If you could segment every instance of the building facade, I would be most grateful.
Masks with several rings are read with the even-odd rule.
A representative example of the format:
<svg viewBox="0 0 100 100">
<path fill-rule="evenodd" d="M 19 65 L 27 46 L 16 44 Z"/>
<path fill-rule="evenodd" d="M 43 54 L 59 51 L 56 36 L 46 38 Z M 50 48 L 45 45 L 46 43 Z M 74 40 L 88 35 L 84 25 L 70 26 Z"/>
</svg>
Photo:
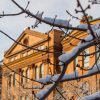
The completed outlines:
<svg viewBox="0 0 100 100">
<path fill-rule="evenodd" d="M 64 82 L 63 86 L 65 91 L 66 91 L 65 95 L 68 100 L 68 97 L 72 97 L 72 99 L 70 100 L 77 100 L 79 97 L 79 99 L 84 96 L 100 91 L 100 74 L 96 74 L 98 75 L 94 75 L 86 78 L 80 79 L 75 80 L 77 81 Z M 92 66 L 94 66 L 95 62 L 97 61 L 97 64 L 100 64 L 99 52 L 93 55 L 87 56 L 80 56 L 83 55 L 88 54 L 92 54 L 94 52 L 98 51 L 98 48 L 100 45 L 96 45 L 98 46 L 93 46 L 84 50 L 81 54 L 75 58 L 75 60 L 70 63 L 67 69 L 66 73 L 69 74 L 74 72 L 74 71 L 78 72 L 78 75 L 81 76 L 87 74 L 89 70 L 86 69 L 89 69 L 91 70 Z M 62 41 L 63 48 L 63 52 L 71 52 L 75 46 L 76 47 L 79 43 L 80 42 L 85 42 L 81 40 L 84 39 L 87 35 L 88 33 L 80 31 L 76 31 L 78 30 L 74 31 L 73 31 L 69 33 L 69 37 L 68 35 L 65 40 Z M 100 18 L 98 19 L 97 19 L 90 21 L 91 25 L 98 24 L 100 27 Z M 87 24 L 82 22 L 81 22 L 82 25 Z M 97 57 L 98 58 L 98 62 L 97 59 Z M 75 37 L 77 38 L 74 38 Z"/>
<path fill-rule="evenodd" d="M 36 100 L 36 99 L 33 94 L 38 92 L 40 89 L 37 88 L 37 86 L 42 85 L 33 80 L 37 80 L 44 77 L 48 74 L 52 75 L 54 74 L 58 74 L 61 72 L 61 68 L 57 65 L 59 61 L 58 60 L 59 55 L 63 52 L 71 52 L 72 50 L 80 41 L 81 40 L 73 38 L 69 36 L 68 36 L 62 41 L 63 32 L 56 30 L 55 29 L 47 33 L 42 33 L 34 31 L 28 28 L 19 36 L 19 37 L 13 45 L 5 52 L 4 57 L 3 71 L 2 82 L 3 82 L 2 87 L 2 100 Z M 100 76 L 98 73 L 97 75 L 90 76 L 92 77 L 82 79 L 78 79 L 74 81 L 66 82 L 62 83 L 59 87 L 59 89 L 64 97 L 69 100 L 75 100 L 89 94 L 91 94 L 97 91 L 100 91 Z M 66 71 L 67 74 L 73 73 L 76 69 L 78 71 L 79 75 L 83 75 L 87 73 L 87 71 L 85 70 L 81 70 L 81 68 L 75 66 L 79 66 L 86 69 L 91 67 L 95 62 L 97 57 L 98 57 L 98 52 L 97 54 L 93 56 L 89 56 L 84 58 L 83 56 L 78 56 L 74 61 L 70 63 Z M 79 38 L 83 38 L 87 36 L 87 32 L 77 31 L 73 31 L 69 34 Z M 48 96 L 47 100 L 63 100 L 63 99 L 60 94 L 60 97 L 57 92 L 53 91 L 49 97 Z M 92 46 L 84 51 L 82 54 L 95 52 L 97 50 L 96 46 Z M 95 24 L 99 23 L 100 25 L 100 19 L 96 20 L 91 21 L 91 24 Z M 98 60 L 98 63 L 100 63 L 100 60 Z M 32 86 L 33 87 L 35 88 L 33 90 Z"/>
<path fill-rule="evenodd" d="M 2 100 L 35 100 L 34 98 L 33 91 L 32 87 L 35 87 L 39 85 L 39 83 L 33 81 L 33 80 L 45 77 L 48 73 L 49 74 L 59 73 L 60 71 L 58 67 L 59 66 L 53 66 L 56 65 L 58 62 L 58 57 L 62 51 L 61 40 L 61 36 L 63 33 L 57 30 L 52 30 L 51 32 L 47 33 L 43 34 L 45 33 L 36 32 L 29 29 L 26 29 L 19 37 L 16 41 L 17 42 L 13 44 L 7 52 L 5 52 L 4 58 L 4 62 L 3 71 L 4 75 L 2 78 L 3 83 L 2 86 L 3 90 L 2 91 Z M 35 88 L 34 93 L 35 93 L 39 90 Z M 56 54 L 52 53 L 54 52 L 59 52 Z M 53 64 L 49 64 L 48 61 L 52 63 Z M 26 76 L 24 77 L 21 76 Z M 18 44 L 19 43 L 21 44 Z M 51 53 L 48 53 L 49 52 Z"/>
</svg>

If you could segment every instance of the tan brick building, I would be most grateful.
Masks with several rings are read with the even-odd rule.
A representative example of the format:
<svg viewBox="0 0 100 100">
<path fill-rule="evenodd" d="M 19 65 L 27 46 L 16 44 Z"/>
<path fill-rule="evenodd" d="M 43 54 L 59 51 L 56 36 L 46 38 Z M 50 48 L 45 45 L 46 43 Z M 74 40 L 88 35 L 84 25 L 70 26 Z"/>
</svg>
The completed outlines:
<svg viewBox="0 0 100 100">
<path fill-rule="evenodd" d="M 18 41 L 12 45 L 6 53 L 5 51 L 4 60 L 3 71 L 4 75 L 2 78 L 2 83 L 3 81 L 2 88 L 2 100 L 35 100 L 34 96 L 32 93 L 33 89 L 30 89 L 40 84 L 31 80 L 42 78 L 46 76 L 47 74 L 51 74 L 60 73 L 61 71 L 61 69 L 57 66 L 54 65 L 58 64 L 58 57 L 62 51 L 65 52 L 69 52 L 80 42 L 79 40 L 74 38 L 68 37 L 62 41 L 61 42 L 62 38 L 61 36 L 64 34 L 60 31 L 58 30 L 53 30 L 50 32 L 44 34 L 44 33 L 37 32 L 30 29 L 26 29 L 19 37 L 16 41 Z M 65 96 L 66 99 L 71 100 L 75 100 L 75 98 L 79 98 L 85 95 L 87 95 L 95 92 L 100 90 L 100 74 L 92 76 L 91 77 L 79 80 L 68 82 L 64 82 L 62 86 L 60 87 L 64 87 L 61 89 L 65 92 L 61 93 Z M 86 71 L 81 70 L 78 68 L 75 69 L 76 65 L 78 64 L 82 67 L 86 68 L 90 68 L 93 64 L 94 63 L 97 56 L 97 55 L 93 56 L 92 58 L 92 56 L 85 59 L 83 57 L 79 56 L 74 61 L 70 63 L 68 68 L 66 72 L 68 74 L 72 73 L 76 70 L 80 71 L 79 72 L 79 75 L 83 75 L 88 72 Z M 69 34 L 78 37 L 76 38 L 81 38 L 86 37 L 87 34 L 84 32 L 77 31 L 73 31 Z M 89 52 L 90 53 L 96 50 L 96 46 L 94 47 L 95 46 L 92 47 L 87 49 L 85 52 Z M 91 21 L 91 25 L 92 24 L 100 23 L 100 19 L 95 20 Z M 53 100 L 55 97 L 54 93 L 51 93 L 53 94 L 46 99 L 50 100 Z M 36 89 L 34 91 L 35 93 L 40 90 Z M 22 46 L 16 43 L 19 43 L 23 45 L 24 46 Z M 48 64 L 48 62 L 49 61 L 53 64 Z M 77 87 L 82 87 L 82 89 L 81 89 Z M 23 47 L 26 45 L 28 47 Z M 27 77 L 31 79 L 24 78 Z M 26 77 L 21 77 L 21 76 L 25 76 Z M 36 50 L 37 48 L 38 50 L 38 51 Z M 17 75 L 20 74 L 22 75 Z"/>
<path fill-rule="evenodd" d="M 36 82 L 29 80 L 32 79 L 37 79 L 45 77 L 48 74 L 58 73 L 60 71 L 58 67 L 57 66 L 53 66 L 58 63 L 58 61 L 57 59 L 61 52 L 62 52 L 61 39 L 61 35 L 64 34 L 57 30 L 52 30 L 51 32 L 47 33 L 42 33 L 30 30 L 31 29 L 26 29 L 17 40 L 17 42 L 21 43 L 22 45 L 26 45 L 30 47 L 32 48 L 30 48 L 24 47 L 16 43 L 13 44 L 10 48 L 5 54 L 4 57 L 4 61 L 5 65 L 3 67 L 3 73 L 5 73 L 5 76 L 2 77 L 3 84 L 2 85 L 3 90 L 2 91 L 2 100 L 35 100 L 31 98 L 33 98 L 32 89 L 24 89 L 20 86 L 23 85 L 26 87 L 31 88 L 37 84 Z M 19 74 L 23 75 L 29 78 L 31 79 L 29 79 L 22 77 Z M 49 58 L 50 62 L 54 64 L 52 65 L 48 64 L 48 60 Z M 49 54 L 46 52 L 42 52 L 48 50 L 50 52 Z M 53 52 L 60 52 L 56 54 L 51 53 Z M 39 51 L 35 50 L 37 49 L 41 51 Z M 8 69 L 11 68 L 12 70 Z M 14 70 L 15 72 L 11 71 Z M 14 73 L 17 72 L 18 74 Z M 37 91 L 36 89 L 35 93 Z M 31 49 L 34 48 L 36 49 Z M 10 68 L 7 68 L 8 67 Z"/>
<path fill-rule="evenodd" d="M 83 96 L 94 93 L 95 92 L 100 91 L 100 74 L 96 74 L 98 75 L 94 75 L 90 77 L 82 79 L 75 81 L 68 82 L 64 82 L 63 87 L 64 85 L 64 90 L 67 92 L 64 94 L 68 95 L 65 97 L 67 98 L 69 94 L 73 99 L 73 97 L 76 98 L 81 98 Z M 77 67 L 76 68 L 77 64 L 81 67 L 85 69 L 88 69 L 92 67 L 95 63 L 97 56 L 98 58 L 99 53 L 98 53 L 94 55 L 88 56 L 85 58 L 82 56 L 78 56 L 74 61 L 70 63 L 67 69 L 66 73 L 68 74 L 72 73 L 76 70 L 78 71 L 79 75 L 79 76 L 84 75 L 89 72 L 85 70 L 80 70 L 82 69 Z M 62 41 L 63 48 L 63 52 L 71 52 L 74 47 L 78 45 L 79 42 L 81 42 L 81 40 L 78 40 L 81 39 L 82 39 L 87 36 L 87 33 L 86 32 L 78 31 L 73 31 L 69 34 L 70 35 L 66 37 L 66 39 Z M 83 53 L 82 51 L 81 55 L 86 53 L 89 54 L 93 53 L 93 52 L 97 51 L 98 47 L 97 49 L 97 46 L 93 46 L 89 48 L 87 48 Z M 94 24 L 99 24 L 100 26 L 100 18 L 98 19 L 96 19 L 89 22 L 93 25 Z M 74 37 L 80 38 L 79 39 L 73 38 Z M 100 63 L 100 59 L 99 58 L 98 63 Z M 73 36 L 73 37 L 69 37 L 72 36 Z M 83 24 L 82 22 L 81 24 Z"/>
</svg>

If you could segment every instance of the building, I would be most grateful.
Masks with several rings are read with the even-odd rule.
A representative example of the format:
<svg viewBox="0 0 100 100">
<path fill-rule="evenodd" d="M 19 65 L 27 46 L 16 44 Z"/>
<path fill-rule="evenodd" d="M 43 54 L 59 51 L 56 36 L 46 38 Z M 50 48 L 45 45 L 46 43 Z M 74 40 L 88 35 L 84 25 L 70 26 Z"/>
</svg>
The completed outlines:
<svg viewBox="0 0 100 100">
<path fill-rule="evenodd" d="M 4 55 L 4 59 L 3 72 L 4 76 L 2 76 L 2 80 L 3 84 L 2 85 L 2 100 L 33 100 L 37 99 L 32 95 L 41 89 L 37 89 L 37 88 L 40 84 L 36 82 L 34 82 L 34 79 L 44 78 L 47 74 L 51 74 L 51 75 L 62 72 L 61 71 L 61 67 L 57 66 L 58 62 L 58 57 L 62 51 L 65 52 L 71 52 L 71 51 L 80 41 L 80 40 L 67 36 L 62 42 L 62 38 L 63 32 L 56 30 L 55 29 L 47 33 L 42 33 L 34 31 L 28 28 L 27 28 L 19 37 L 13 45 L 6 51 Z M 73 81 L 67 82 L 62 83 L 64 84 L 59 85 L 59 89 L 62 93 L 65 98 L 69 100 L 75 100 L 86 95 L 91 94 L 97 91 L 100 91 L 100 75 L 98 74 L 99 75 L 95 75 L 88 78 Z M 94 63 L 96 59 L 97 56 L 98 58 L 98 52 L 97 54 L 93 56 L 87 57 L 78 56 L 74 61 L 70 63 L 68 68 L 67 69 L 66 73 L 68 74 L 73 73 L 76 69 L 79 73 L 79 75 L 83 75 L 87 73 L 87 71 L 82 70 L 79 68 L 75 66 L 79 66 L 78 65 L 83 68 L 90 68 Z M 87 36 L 87 33 L 78 31 L 73 31 L 69 34 L 78 38 L 82 38 Z M 59 96 L 57 92 L 53 91 L 51 95 L 46 99 L 48 100 L 63 100 L 60 95 Z M 85 52 L 90 53 L 97 50 L 96 46 L 93 46 L 85 50 Z M 92 24 L 100 23 L 100 19 L 96 19 L 98 20 L 92 20 L 91 23 Z M 33 92 L 32 87 L 36 88 Z M 84 54 L 84 52 L 81 53 Z M 100 63 L 100 61 L 97 62 Z"/>
<path fill-rule="evenodd" d="M 65 91 L 66 91 L 65 95 L 67 95 L 66 98 L 67 98 L 69 94 L 71 96 L 69 97 L 76 98 L 80 98 L 86 95 L 88 95 L 98 91 L 100 91 L 100 74 L 96 74 L 98 75 L 94 75 L 90 77 L 82 79 L 76 81 L 64 82 L 63 86 Z M 89 56 L 83 57 L 85 56 L 78 56 L 74 61 L 70 63 L 67 69 L 66 73 L 69 74 L 74 72 L 75 70 L 79 72 L 78 73 L 79 76 L 87 74 L 89 70 L 82 70 L 82 68 L 85 69 L 89 69 L 94 65 L 96 61 L 99 56 L 99 53 L 97 53 L 97 54 Z M 82 39 L 86 37 L 88 33 L 80 31 L 76 31 L 78 30 L 74 31 L 73 31 L 69 33 L 69 37 L 68 35 L 65 40 L 62 41 L 63 51 L 64 52 L 71 52 L 75 46 L 77 46 L 79 42 L 81 42 L 83 41 L 79 39 Z M 84 50 L 85 51 L 80 54 L 81 55 L 90 54 L 96 51 L 98 51 L 98 47 L 99 45 L 96 46 L 93 46 Z M 100 18 L 96 19 L 89 22 L 93 25 L 94 24 L 99 24 L 100 27 Z M 99 64 L 100 62 L 100 58 L 99 58 L 97 63 Z M 80 23 L 84 25 L 84 23 L 82 22 Z M 75 37 L 77 38 L 72 38 Z"/>
<path fill-rule="evenodd" d="M 58 67 L 59 66 L 53 66 L 56 65 L 58 62 L 58 57 L 62 51 L 61 40 L 61 36 L 63 33 L 57 30 L 52 30 L 51 32 L 47 33 L 42 33 L 30 30 L 28 27 L 19 37 L 16 41 L 18 41 L 12 45 L 6 53 L 5 51 L 4 60 L 3 73 L 6 75 L 2 77 L 3 84 L 2 85 L 3 90 L 2 91 L 2 100 L 34 100 L 32 89 L 28 89 L 26 88 L 31 88 L 36 85 L 39 84 L 31 80 L 42 78 L 46 76 L 48 74 L 59 73 L 60 71 Z M 19 76 L 21 75 L 24 76 L 29 77 L 27 78 Z M 55 54 L 51 52 L 60 52 L 56 54 Z M 48 61 L 52 63 L 52 65 L 48 64 Z M 39 90 L 38 89 L 34 91 L 35 93 Z M 21 45 L 17 44 L 19 43 L 23 45 Z M 22 87 L 23 85 L 24 87 L 24 88 Z M 19 75 L 17 74 L 21 74 Z M 45 52 L 46 51 L 48 52 Z M 49 52 L 51 53 L 48 53 Z M 25 88 L 27 89 L 24 89 Z"/>
</svg>

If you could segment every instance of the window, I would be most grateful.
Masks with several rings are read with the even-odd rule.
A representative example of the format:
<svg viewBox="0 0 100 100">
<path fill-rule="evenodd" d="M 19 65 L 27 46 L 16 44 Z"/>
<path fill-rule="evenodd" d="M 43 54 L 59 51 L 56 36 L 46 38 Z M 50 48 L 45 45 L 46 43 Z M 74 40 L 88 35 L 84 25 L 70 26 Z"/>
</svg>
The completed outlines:
<svg viewBox="0 0 100 100">
<path fill-rule="evenodd" d="M 35 78 L 38 79 L 39 79 L 39 69 L 36 65 L 35 72 Z"/>
<path fill-rule="evenodd" d="M 25 100 L 23 96 L 22 99 L 23 100 Z"/>
<path fill-rule="evenodd" d="M 90 86 L 88 81 L 84 81 L 86 82 L 82 82 L 79 86 L 81 89 L 80 88 L 79 93 L 84 93 L 82 94 L 87 95 L 88 94 L 90 90 Z"/>
<path fill-rule="evenodd" d="M 25 100 L 23 96 L 20 96 L 18 100 Z"/>
<path fill-rule="evenodd" d="M 89 56 L 84 56 L 84 67 L 89 67 Z M 87 54 L 89 54 L 89 49 L 85 49 L 84 51 L 84 55 Z"/>
<path fill-rule="evenodd" d="M 77 57 L 74 62 L 74 65 L 76 68 L 77 71 L 78 69 L 79 68 L 75 66 L 77 66 L 78 62 L 78 57 Z"/>
<path fill-rule="evenodd" d="M 15 98 L 16 97 L 12 96 L 12 100 L 15 100 Z"/>
<path fill-rule="evenodd" d="M 25 52 L 22 54 L 22 58 L 23 57 L 27 56 L 27 52 Z"/>
<path fill-rule="evenodd" d="M 10 62 L 13 62 L 14 61 L 14 57 L 13 56 L 10 60 Z"/>
<path fill-rule="evenodd" d="M 21 75 L 21 84 L 25 83 L 24 82 L 24 78 L 23 76 L 24 74 L 24 70 L 22 70 Z"/>
<path fill-rule="evenodd" d="M 46 49 L 46 46 L 42 45 L 43 46 L 39 46 L 38 49 L 41 50 Z"/>
<path fill-rule="evenodd" d="M 19 57 L 15 56 L 11 58 L 10 57 L 10 62 L 12 62 L 18 59 L 18 58 Z"/>
<path fill-rule="evenodd" d="M 98 79 L 98 83 L 99 87 L 98 86 L 98 91 L 100 91 L 100 79 Z"/>
<path fill-rule="evenodd" d="M 96 59 L 98 60 L 97 63 L 98 64 L 100 64 L 100 52 L 96 53 Z M 100 47 L 100 44 L 96 46 L 96 51 L 98 51 Z"/>
<path fill-rule="evenodd" d="M 9 87 L 11 87 L 11 80 L 12 76 L 10 74 L 9 76 L 9 80 L 8 78 L 9 82 Z"/>
<path fill-rule="evenodd" d="M 16 74 L 14 72 L 13 77 L 13 86 L 15 86 L 16 78 Z"/>
<path fill-rule="evenodd" d="M 44 64 L 41 64 L 40 67 L 40 78 L 42 78 L 44 74 Z"/>
<path fill-rule="evenodd" d="M 20 95 L 19 100 L 22 100 L 22 96 L 21 97 Z"/>
<path fill-rule="evenodd" d="M 32 78 L 35 79 L 35 65 L 33 63 L 32 68 Z"/>
<path fill-rule="evenodd" d="M 29 40 L 30 39 L 26 38 L 23 40 L 23 44 L 27 46 L 28 44 L 29 46 Z"/>
<path fill-rule="evenodd" d="M 15 56 L 15 60 L 19 59 L 17 58 L 19 57 Z"/>
<path fill-rule="evenodd" d="M 27 82 L 28 82 L 29 74 L 29 69 L 27 69 L 26 72 L 26 78 L 27 76 L 26 81 Z"/>
<path fill-rule="evenodd" d="M 27 51 L 27 55 L 31 55 L 33 53 L 30 49 L 30 51 Z"/>
<path fill-rule="evenodd" d="M 25 95 L 25 100 L 29 100 L 27 95 L 26 97 Z"/>
<path fill-rule="evenodd" d="M 85 96 L 88 92 L 89 94 L 89 83 L 88 82 L 84 82 L 83 85 L 83 93 Z"/>
</svg>

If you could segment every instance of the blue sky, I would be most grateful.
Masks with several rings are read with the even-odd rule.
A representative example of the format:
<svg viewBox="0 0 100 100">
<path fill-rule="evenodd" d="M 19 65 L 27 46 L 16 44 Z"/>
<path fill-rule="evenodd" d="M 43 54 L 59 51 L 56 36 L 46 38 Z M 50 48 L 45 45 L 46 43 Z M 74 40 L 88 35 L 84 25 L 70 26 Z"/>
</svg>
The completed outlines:
<svg viewBox="0 0 100 100">
<path fill-rule="evenodd" d="M 30 0 L 30 4 L 28 8 L 31 9 L 29 10 L 35 14 L 38 11 L 42 12 L 43 11 L 44 11 L 44 15 L 42 16 L 55 17 L 53 16 L 58 15 L 58 18 L 64 19 L 68 19 L 68 20 L 70 19 L 69 15 L 66 14 L 66 9 L 72 13 L 73 15 L 81 17 L 83 15 L 79 14 L 75 15 L 74 9 L 76 8 L 76 0 Z M 24 15 L 13 17 L 6 17 L 0 18 L 0 30 L 2 30 L 8 34 L 15 39 L 20 35 L 25 28 L 34 24 L 35 20 L 31 18 L 25 18 L 25 14 L 22 14 Z M 6 13 L 14 13 L 20 11 L 11 1 L 12 0 L 0 0 L 0 12 L 1 14 L 3 10 Z M 4 51 L 5 51 L 11 46 L 13 42 L 6 37 L 0 33 L 0 44 L 1 42 L 0 49 L 0 59 L 4 58 L 3 57 L 3 55 Z M 100 13 L 99 8 L 100 10 L 100 5 L 93 5 L 91 9 L 92 10 L 88 10 L 87 14 L 94 16 L 92 17 L 96 18 L 100 17 Z M 43 24 L 44 25 L 39 25 L 39 28 L 38 29 L 34 29 L 41 32 L 45 32 L 49 30 L 49 27 L 48 26 Z M 16 0 L 18 3 L 24 7 L 26 6 L 28 0 Z M 87 1 L 89 0 L 80 0 L 83 6 L 86 7 L 87 5 Z M 72 23 L 74 27 L 75 25 L 79 24 L 79 22 L 75 20 L 74 20 L 70 23 Z"/>
</svg>

